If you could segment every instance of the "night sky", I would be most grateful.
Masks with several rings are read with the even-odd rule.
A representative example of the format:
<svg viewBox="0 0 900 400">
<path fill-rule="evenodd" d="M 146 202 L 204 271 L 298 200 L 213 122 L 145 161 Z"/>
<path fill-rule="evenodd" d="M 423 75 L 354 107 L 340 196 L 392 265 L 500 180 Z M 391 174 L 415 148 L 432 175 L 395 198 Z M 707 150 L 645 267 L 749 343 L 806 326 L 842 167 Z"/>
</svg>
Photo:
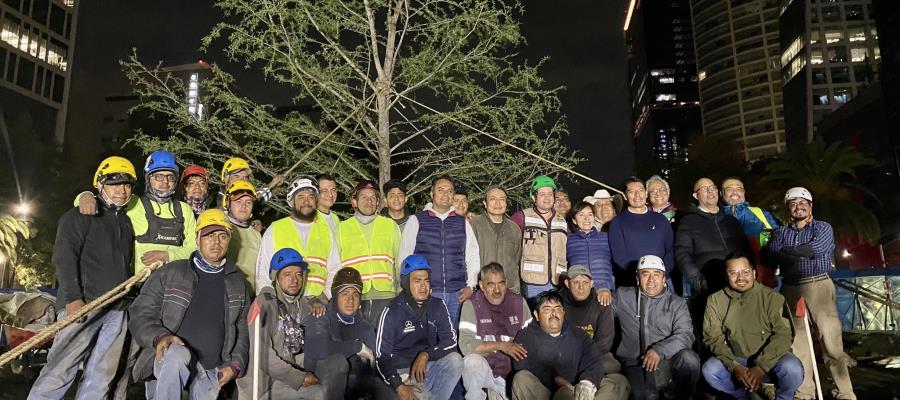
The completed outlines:
<svg viewBox="0 0 900 400">
<path fill-rule="evenodd" d="M 605 182 L 615 184 L 632 172 L 629 101 L 622 29 L 624 1 L 565 1 L 525 0 L 526 13 L 522 21 L 522 29 L 529 44 L 520 53 L 532 62 L 547 55 L 551 58 L 542 71 L 549 86 L 566 86 L 561 96 L 563 111 L 568 117 L 570 129 L 569 145 L 579 150 L 586 161 L 579 166 L 579 171 Z M 135 48 L 144 62 L 163 60 L 168 64 L 193 62 L 199 59 L 224 64 L 225 69 L 236 76 L 239 92 L 257 100 L 277 104 L 286 104 L 293 91 L 263 80 L 260 73 L 228 62 L 219 51 L 222 42 L 205 54 L 199 51 L 200 40 L 222 16 L 209 0 L 134 2 L 94 0 L 81 2 L 73 66 L 67 139 L 84 165 L 93 165 L 97 159 L 98 134 L 110 112 L 105 110 L 104 97 L 129 93 L 128 85 L 117 63 Z M 583 183 L 573 194 L 579 197 L 595 188 Z"/>
</svg>

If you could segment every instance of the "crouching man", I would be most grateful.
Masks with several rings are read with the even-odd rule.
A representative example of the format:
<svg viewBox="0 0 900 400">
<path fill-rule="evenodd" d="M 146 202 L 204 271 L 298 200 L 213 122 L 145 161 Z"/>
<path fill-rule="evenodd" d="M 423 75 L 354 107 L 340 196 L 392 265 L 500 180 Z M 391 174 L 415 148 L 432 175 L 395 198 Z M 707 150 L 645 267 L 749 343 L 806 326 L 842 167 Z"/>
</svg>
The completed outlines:
<svg viewBox="0 0 900 400">
<path fill-rule="evenodd" d="M 431 296 L 430 278 L 431 268 L 424 257 L 413 254 L 404 259 L 401 269 L 401 293 L 388 304 L 381 314 L 376 341 L 376 359 L 378 371 L 400 400 L 429 399 L 449 399 L 461 376 L 463 364 L 462 358 L 456 351 L 456 333 L 446 306 L 441 299 Z"/>
<path fill-rule="evenodd" d="M 349 373 L 335 376 L 334 382 L 327 382 L 326 387 L 330 389 L 327 399 L 339 399 L 348 398 L 355 399 L 364 398 L 369 395 L 376 400 L 395 398 L 393 392 L 380 377 L 374 367 L 375 330 L 360 310 L 361 294 L 363 283 L 360 273 L 354 268 L 344 267 L 336 273 L 332 286 L 332 296 L 323 316 L 313 319 L 309 324 L 307 352 L 305 358 L 305 365 L 310 369 L 317 370 L 320 363 L 342 364 L 349 366 Z"/>
<path fill-rule="evenodd" d="M 756 269 L 745 255 L 730 255 L 725 262 L 728 286 L 710 296 L 707 303 L 704 321 L 704 342 L 715 355 L 703 364 L 703 376 L 712 388 L 738 399 L 746 399 L 751 393 L 763 388 L 762 384 L 774 381 L 776 398 L 780 400 L 794 399 L 795 392 L 804 379 L 804 369 L 799 359 L 790 352 L 793 338 L 789 309 L 785 306 L 785 298 L 774 290 L 755 281 Z"/>
<path fill-rule="evenodd" d="M 524 346 L 527 356 L 513 364 L 516 371 L 513 381 L 513 400 L 547 400 L 551 399 L 600 400 L 602 396 L 597 395 L 597 389 L 603 376 L 602 354 L 582 330 L 565 321 L 565 313 L 562 300 L 557 290 L 544 291 L 535 298 L 536 310 L 533 314 L 538 323 L 532 322 L 519 333 L 514 341 Z"/>
<path fill-rule="evenodd" d="M 460 349 L 464 356 L 463 382 L 467 392 L 466 400 L 507 399 L 507 383 L 511 373 L 513 360 L 519 361 L 526 356 L 525 348 L 520 344 L 513 341 L 518 332 L 531 320 L 530 313 L 523 297 L 508 290 L 504 269 L 499 263 L 491 263 L 483 266 L 479 274 L 479 289 L 468 302 L 463 303 L 460 320 Z"/>
<path fill-rule="evenodd" d="M 246 320 L 250 302 L 250 294 L 243 275 L 234 263 L 225 259 L 231 233 L 231 226 L 222 210 L 210 209 L 200 214 L 196 228 L 198 249 L 187 259 L 172 262 L 152 274 L 129 309 L 129 330 L 141 348 L 133 372 L 135 380 L 146 381 L 146 395 L 148 399 L 181 399 L 182 389 L 189 389 L 192 399 L 216 399 L 221 387 L 246 372 L 248 364 L 248 332 Z"/>
</svg>

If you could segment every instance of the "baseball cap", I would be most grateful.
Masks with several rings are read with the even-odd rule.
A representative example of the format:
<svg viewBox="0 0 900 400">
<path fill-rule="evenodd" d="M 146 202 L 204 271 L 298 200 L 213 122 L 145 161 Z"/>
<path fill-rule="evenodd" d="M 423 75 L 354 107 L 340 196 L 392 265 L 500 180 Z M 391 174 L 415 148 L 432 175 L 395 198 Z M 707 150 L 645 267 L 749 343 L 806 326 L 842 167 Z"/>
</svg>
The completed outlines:
<svg viewBox="0 0 900 400">
<path fill-rule="evenodd" d="M 653 255 L 646 255 L 641 257 L 638 263 L 637 270 L 648 269 L 653 269 L 660 270 L 664 272 L 667 270 L 663 261 L 660 257 Z"/>
<path fill-rule="evenodd" d="M 567 276 L 569 279 L 573 279 L 579 276 L 586 276 L 590 279 L 593 279 L 592 274 L 588 266 L 582 265 L 575 265 L 570 267 L 567 272 Z"/>
</svg>

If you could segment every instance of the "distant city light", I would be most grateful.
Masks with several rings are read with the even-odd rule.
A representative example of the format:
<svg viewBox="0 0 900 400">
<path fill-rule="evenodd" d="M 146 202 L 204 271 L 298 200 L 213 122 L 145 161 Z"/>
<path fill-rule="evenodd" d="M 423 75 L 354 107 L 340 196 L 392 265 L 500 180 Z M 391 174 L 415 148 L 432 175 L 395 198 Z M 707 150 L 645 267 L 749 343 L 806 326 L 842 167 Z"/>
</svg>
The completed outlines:
<svg viewBox="0 0 900 400">
<path fill-rule="evenodd" d="M 623 29 L 624 31 L 628 31 L 636 3 L 637 0 L 630 0 L 629 6 L 628 6 L 626 18 Z"/>
<path fill-rule="evenodd" d="M 22 202 L 16 205 L 14 209 L 15 213 L 21 216 L 26 216 L 30 215 L 32 210 L 31 205 L 27 202 Z"/>
</svg>

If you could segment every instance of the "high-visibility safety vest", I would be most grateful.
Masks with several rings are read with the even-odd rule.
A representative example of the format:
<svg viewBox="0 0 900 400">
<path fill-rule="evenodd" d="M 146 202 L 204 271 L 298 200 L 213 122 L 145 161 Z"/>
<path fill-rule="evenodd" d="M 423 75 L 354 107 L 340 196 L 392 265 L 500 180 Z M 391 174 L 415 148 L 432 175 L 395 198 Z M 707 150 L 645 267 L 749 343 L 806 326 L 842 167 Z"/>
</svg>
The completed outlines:
<svg viewBox="0 0 900 400">
<path fill-rule="evenodd" d="M 357 269 L 362 277 L 363 286 L 362 295 L 373 289 L 382 292 L 394 292 L 396 254 L 394 254 L 395 242 L 394 244 L 396 224 L 393 220 L 382 216 L 377 216 L 372 223 L 371 242 L 367 240 L 358 218 L 350 218 L 340 222 L 338 238 L 341 251 L 341 268 L 351 267 Z"/>
<path fill-rule="evenodd" d="M 308 274 L 305 292 L 305 296 L 318 296 L 324 291 L 327 277 L 327 260 L 331 250 L 332 242 L 332 236 L 327 221 L 317 216 L 312 224 L 306 246 L 302 242 L 299 234 L 291 218 L 287 216 L 272 223 L 274 248 L 276 251 L 285 248 L 292 248 L 298 251 L 308 264 Z"/>
</svg>

